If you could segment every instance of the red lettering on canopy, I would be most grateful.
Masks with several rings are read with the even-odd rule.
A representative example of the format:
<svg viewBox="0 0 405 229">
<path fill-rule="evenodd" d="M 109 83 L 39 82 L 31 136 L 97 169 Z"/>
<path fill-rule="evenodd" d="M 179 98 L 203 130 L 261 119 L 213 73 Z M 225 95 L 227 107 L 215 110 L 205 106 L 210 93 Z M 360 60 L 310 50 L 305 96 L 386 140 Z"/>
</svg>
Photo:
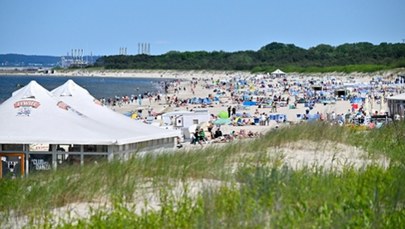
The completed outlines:
<svg viewBox="0 0 405 229">
<path fill-rule="evenodd" d="M 22 101 L 18 101 L 14 103 L 14 108 L 24 107 L 28 107 L 37 108 L 40 106 L 40 102 L 31 100 L 20 100 Z"/>
<path fill-rule="evenodd" d="M 69 110 L 70 106 L 63 102 L 64 101 L 59 101 L 57 104 L 58 107 L 65 110 Z"/>
</svg>

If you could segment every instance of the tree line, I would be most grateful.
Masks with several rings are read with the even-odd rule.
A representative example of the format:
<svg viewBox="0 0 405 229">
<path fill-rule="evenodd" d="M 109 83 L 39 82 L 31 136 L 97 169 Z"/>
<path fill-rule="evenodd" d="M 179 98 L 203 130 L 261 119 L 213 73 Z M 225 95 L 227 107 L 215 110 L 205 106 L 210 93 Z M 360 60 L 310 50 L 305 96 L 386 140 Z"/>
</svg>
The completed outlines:
<svg viewBox="0 0 405 229">
<path fill-rule="evenodd" d="M 298 47 L 293 44 L 287 44 L 274 42 L 264 46 L 257 51 L 243 51 L 231 52 L 217 51 L 209 52 L 205 51 L 185 52 L 171 51 L 161 55 L 132 55 L 126 56 L 122 55 L 106 56 L 99 58 L 94 65 L 96 67 L 103 67 L 106 69 L 162 69 L 185 70 L 240 70 L 256 72 L 268 72 L 280 68 L 288 72 L 324 72 L 333 71 L 350 72 L 354 71 L 367 72 L 400 67 L 405 67 L 405 43 L 381 43 L 378 45 L 366 42 L 347 44 L 336 46 L 322 44 L 306 49 Z"/>
</svg>

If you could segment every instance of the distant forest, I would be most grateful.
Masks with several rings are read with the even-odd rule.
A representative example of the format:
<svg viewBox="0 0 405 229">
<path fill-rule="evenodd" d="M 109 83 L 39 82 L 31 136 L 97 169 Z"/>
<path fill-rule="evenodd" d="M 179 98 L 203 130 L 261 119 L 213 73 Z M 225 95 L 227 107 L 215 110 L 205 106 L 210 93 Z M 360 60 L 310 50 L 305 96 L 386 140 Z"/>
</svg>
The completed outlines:
<svg viewBox="0 0 405 229">
<path fill-rule="evenodd" d="M 105 56 L 98 59 L 94 66 L 109 69 L 164 69 L 187 70 L 242 70 L 254 72 L 269 72 L 279 68 L 288 72 L 329 72 L 333 71 L 348 72 L 358 71 L 361 72 L 370 72 L 374 71 L 401 67 L 405 67 L 405 43 L 383 43 L 376 45 L 366 42 L 339 45 L 335 47 L 327 44 L 323 44 L 307 49 L 298 47 L 293 44 L 286 44 L 274 42 L 261 48 L 257 51 L 244 51 L 230 52 L 218 51 L 208 52 L 204 51 L 186 52 L 171 51 L 162 55 L 131 55 L 127 56 L 121 55 L 109 56 Z"/>
</svg>

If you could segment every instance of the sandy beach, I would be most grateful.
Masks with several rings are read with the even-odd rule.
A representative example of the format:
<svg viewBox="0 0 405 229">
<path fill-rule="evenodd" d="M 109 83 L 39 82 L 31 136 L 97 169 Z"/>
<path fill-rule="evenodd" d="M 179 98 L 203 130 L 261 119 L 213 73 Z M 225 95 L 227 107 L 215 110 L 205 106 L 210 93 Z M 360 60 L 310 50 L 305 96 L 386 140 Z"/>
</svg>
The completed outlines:
<svg viewBox="0 0 405 229">
<path fill-rule="evenodd" d="M 208 106 L 203 106 L 200 104 L 195 104 L 175 105 L 164 99 L 157 101 L 153 99 L 144 98 L 141 102 L 122 103 L 118 106 L 111 106 L 112 109 L 120 113 L 136 112 L 141 109 L 143 118 L 148 116 L 148 112 L 153 113 L 159 113 L 171 111 L 181 111 L 206 110 L 215 117 L 220 111 L 227 111 L 228 107 L 235 107 L 237 113 L 244 113 L 249 114 L 251 118 L 263 114 L 278 113 L 285 114 L 288 121 L 287 124 L 296 123 L 302 120 L 298 116 L 306 113 L 308 109 L 304 103 L 298 103 L 294 109 L 287 105 L 283 106 L 278 105 L 276 111 L 267 106 L 241 106 L 240 102 L 234 100 L 229 85 L 215 85 L 214 82 L 228 82 L 232 79 L 249 79 L 256 84 L 257 89 L 259 80 L 254 80 L 265 78 L 271 76 L 268 74 L 255 74 L 248 72 L 240 71 L 180 70 L 95 70 L 79 69 L 77 70 L 56 70 L 52 73 L 39 72 L 35 73 L 19 72 L 12 72 L 0 71 L 0 75 L 12 74 L 19 75 L 59 76 L 70 77 L 74 80 L 77 77 L 120 77 L 143 78 L 172 79 L 177 82 L 168 88 L 167 94 L 161 95 L 162 97 L 180 100 L 186 100 L 192 98 L 206 98 L 215 94 L 215 90 L 220 90 L 225 93 L 221 96 L 218 103 L 213 103 Z M 399 74 L 404 74 L 405 69 L 395 69 L 397 70 L 371 73 L 354 73 L 350 74 L 342 73 L 320 73 L 308 74 L 288 73 L 284 77 L 290 84 L 293 80 L 302 81 L 310 79 L 317 81 L 335 79 L 341 82 L 355 82 L 359 84 L 368 84 L 372 79 L 379 78 L 386 80 L 392 80 Z M 333 113 L 342 115 L 351 110 L 351 103 L 347 100 L 336 100 L 336 103 L 326 104 L 316 104 L 310 109 L 312 114 L 322 114 L 324 115 Z M 221 126 L 223 133 L 246 131 L 251 131 L 255 133 L 263 133 L 281 125 L 286 125 L 286 123 L 281 123 L 271 122 L 266 125 L 246 125 L 242 126 L 228 125 Z M 367 108 L 371 113 L 388 111 L 386 103 L 381 104 L 376 101 L 369 101 Z M 267 93 L 266 97 L 270 97 L 274 94 L 290 99 L 290 104 L 294 104 L 295 97 L 286 92 L 280 92 L 277 87 L 275 92 Z M 270 82 L 278 87 L 283 83 L 281 78 L 270 80 L 266 79 L 266 83 Z"/>
<path fill-rule="evenodd" d="M 29 71 L 16 71 L 12 69 L 6 68 L 8 69 L 0 69 L 0 76 L 5 75 L 23 75 L 46 76 L 52 76 L 59 77 L 57 76 L 72 77 L 80 77 L 84 76 L 89 77 L 119 77 L 142 78 L 151 78 L 174 79 L 183 79 L 190 80 L 194 78 L 213 78 L 214 80 L 226 78 L 235 75 L 248 76 L 252 74 L 248 72 L 238 71 L 222 71 L 200 70 L 89 70 L 85 69 L 69 70 L 54 70 L 53 73 L 48 72 L 40 71 L 31 72 Z"/>
<path fill-rule="evenodd" d="M 50 69 L 47 73 L 44 71 L 37 71 L 33 72 L 27 71 L 16 71 L 11 68 L 0 69 L 0 75 L 29 75 L 52 76 L 65 76 L 78 77 L 82 76 L 99 77 L 120 77 L 143 78 L 155 78 L 178 79 L 183 79 L 190 80 L 194 78 L 208 79 L 213 78 L 214 80 L 219 79 L 225 79 L 237 75 L 247 77 L 262 74 L 260 73 L 253 73 L 246 71 L 230 71 L 208 70 L 125 70 L 127 69 L 119 70 L 108 70 L 86 69 L 55 69 L 52 74 Z M 391 70 L 368 73 L 349 73 L 332 72 L 326 73 L 289 73 L 288 75 L 311 77 L 317 78 L 322 77 L 341 77 L 350 78 L 367 81 L 375 77 L 391 78 L 391 79 L 397 75 L 405 74 L 405 68 L 399 68 Z"/>
<path fill-rule="evenodd" d="M 176 84 L 171 86 L 165 96 L 182 100 L 193 98 L 205 98 L 214 94 L 214 89 L 220 89 L 226 93 L 220 97 L 219 103 L 213 103 L 207 107 L 200 104 L 187 104 L 183 106 L 169 105 L 165 100 L 159 101 L 151 100 L 144 98 L 141 102 L 141 106 L 138 102 L 124 104 L 110 108 L 120 113 L 136 112 L 138 110 L 142 109 L 142 114 L 145 118 L 150 110 L 151 113 L 158 113 L 172 111 L 181 111 L 206 110 L 215 117 L 220 111 L 227 111 L 228 107 L 235 107 L 237 113 L 246 113 L 252 116 L 259 116 L 264 113 L 267 114 L 274 112 L 271 107 L 243 106 L 232 99 L 231 92 L 226 90 L 226 86 L 212 86 L 212 82 L 228 82 L 231 78 L 250 79 L 260 76 L 266 77 L 270 74 L 254 74 L 249 72 L 239 71 L 216 71 L 204 70 L 200 71 L 196 70 L 189 71 L 173 70 L 71 70 L 55 71 L 53 75 L 77 77 L 83 76 L 106 77 L 160 78 L 177 80 Z M 292 73 L 286 74 L 285 78 L 290 79 L 294 78 L 302 80 L 307 79 L 321 80 L 324 79 L 336 79 L 342 82 L 353 82 L 367 84 L 373 79 L 380 78 L 387 80 L 392 80 L 399 74 L 404 74 L 405 69 L 397 69 L 392 71 L 388 71 L 371 73 L 354 73 L 350 74 L 342 73 L 324 73 L 304 74 Z M 300 122 L 302 120 L 296 115 L 304 115 L 308 108 L 302 103 L 297 103 L 295 109 L 292 109 L 288 106 L 277 106 L 276 113 L 285 114 L 289 122 L 285 123 L 270 122 L 269 125 L 246 125 L 242 126 L 228 125 L 221 126 L 222 132 L 227 133 L 234 131 L 238 133 L 242 130 L 246 132 L 251 131 L 255 133 L 264 133 L 278 126 Z M 338 100 L 334 103 L 328 104 L 315 104 L 311 109 L 312 114 L 320 113 L 324 115 L 333 113 L 338 114 L 346 114 L 351 108 L 351 103 L 347 100 Z M 386 102 L 382 104 L 377 101 L 369 101 L 367 105 L 368 111 L 373 113 L 378 112 L 384 112 L 388 110 Z M 290 105 L 294 103 L 294 98 L 286 92 L 281 94 L 283 98 L 291 97 Z M 193 86 L 190 82 L 197 83 Z"/>
<path fill-rule="evenodd" d="M 231 92 L 223 86 L 213 86 L 212 82 L 226 82 L 233 78 L 250 79 L 261 75 L 248 72 L 236 71 L 190 71 L 168 70 L 111 70 L 97 71 L 75 70 L 72 71 L 57 71 L 52 75 L 67 76 L 71 76 L 74 81 L 75 77 L 87 76 L 102 77 L 128 77 L 173 79 L 177 82 L 169 88 L 167 94 L 161 95 L 172 99 L 185 100 L 192 98 L 206 98 L 213 95 L 216 89 L 226 92 L 220 98 L 219 102 L 206 106 L 199 104 L 173 105 L 163 99 L 160 102 L 153 99 L 144 98 L 141 102 L 123 103 L 118 106 L 111 106 L 111 109 L 123 114 L 142 110 L 142 116 L 147 117 L 149 113 L 158 113 L 173 111 L 183 111 L 206 110 L 215 117 L 220 111 L 227 111 L 228 107 L 235 107 L 237 113 L 246 113 L 250 115 L 251 119 L 255 116 L 259 116 L 263 114 L 275 113 L 271 107 L 247 106 L 241 106 L 240 102 L 236 102 L 232 98 Z M 246 125 L 242 126 L 232 125 L 225 125 L 221 126 L 221 130 L 226 134 L 236 131 L 235 133 L 252 131 L 254 133 L 264 133 L 279 126 L 292 124 L 302 121 L 298 116 L 304 114 L 308 109 L 304 103 L 298 103 L 294 109 L 288 106 L 277 106 L 276 113 L 285 114 L 287 118 L 288 122 L 284 123 L 271 122 L 266 125 Z M 379 77 L 391 80 L 398 72 L 387 71 L 370 74 L 360 73 L 346 74 L 342 73 L 310 74 L 287 74 L 285 78 L 308 79 L 313 79 L 315 80 L 335 78 L 345 82 L 368 83 L 374 78 Z M 324 115 L 333 113 L 338 114 L 346 114 L 351 108 L 351 103 L 347 100 L 338 100 L 334 103 L 328 104 L 316 104 L 312 107 L 310 112 L 313 114 L 319 113 Z M 381 104 L 376 101 L 369 101 L 367 108 L 371 113 L 388 111 L 386 103 Z M 284 98 L 290 97 L 290 104 L 294 104 L 294 98 L 286 92 L 280 95 Z M 191 82 L 195 82 L 194 86 Z"/>
</svg>

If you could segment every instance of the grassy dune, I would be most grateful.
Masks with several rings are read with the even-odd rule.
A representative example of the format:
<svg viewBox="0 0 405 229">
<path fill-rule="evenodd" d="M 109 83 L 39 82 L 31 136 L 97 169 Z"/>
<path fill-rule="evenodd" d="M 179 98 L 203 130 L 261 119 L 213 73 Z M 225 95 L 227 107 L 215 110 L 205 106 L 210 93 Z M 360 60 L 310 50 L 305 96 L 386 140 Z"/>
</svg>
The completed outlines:
<svg viewBox="0 0 405 229">
<path fill-rule="evenodd" d="M 401 228 L 405 223 L 405 123 L 399 122 L 374 131 L 361 131 L 318 123 L 293 126 L 270 132 L 259 139 L 236 143 L 219 147 L 207 147 L 199 150 L 135 157 L 125 162 L 102 163 L 80 167 L 69 167 L 53 172 L 34 174 L 24 179 L 8 180 L 0 180 L 0 218 L 5 219 L 0 223 L 2 228 L 26 225 L 30 227 L 93 228 L 118 228 L 134 226 L 141 228 L 311 228 L 371 228 Z M 321 164 L 310 164 L 297 169 L 286 166 L 282 149 L 296 142 L 316 142 L 319 153 L 330 151 L 334 143 L 347 146 L 353 146 L 365 152 L 367 159 L 371 160 L 382 156 L 389 158 L 390 162 L 386 168 L 380 166 L 377 160 L 359 168 L 349 163 L 341 165 L 339 169 L 326 167 Z M 80 212 L 84 207 L 89 210 Z"/>
</svg>

